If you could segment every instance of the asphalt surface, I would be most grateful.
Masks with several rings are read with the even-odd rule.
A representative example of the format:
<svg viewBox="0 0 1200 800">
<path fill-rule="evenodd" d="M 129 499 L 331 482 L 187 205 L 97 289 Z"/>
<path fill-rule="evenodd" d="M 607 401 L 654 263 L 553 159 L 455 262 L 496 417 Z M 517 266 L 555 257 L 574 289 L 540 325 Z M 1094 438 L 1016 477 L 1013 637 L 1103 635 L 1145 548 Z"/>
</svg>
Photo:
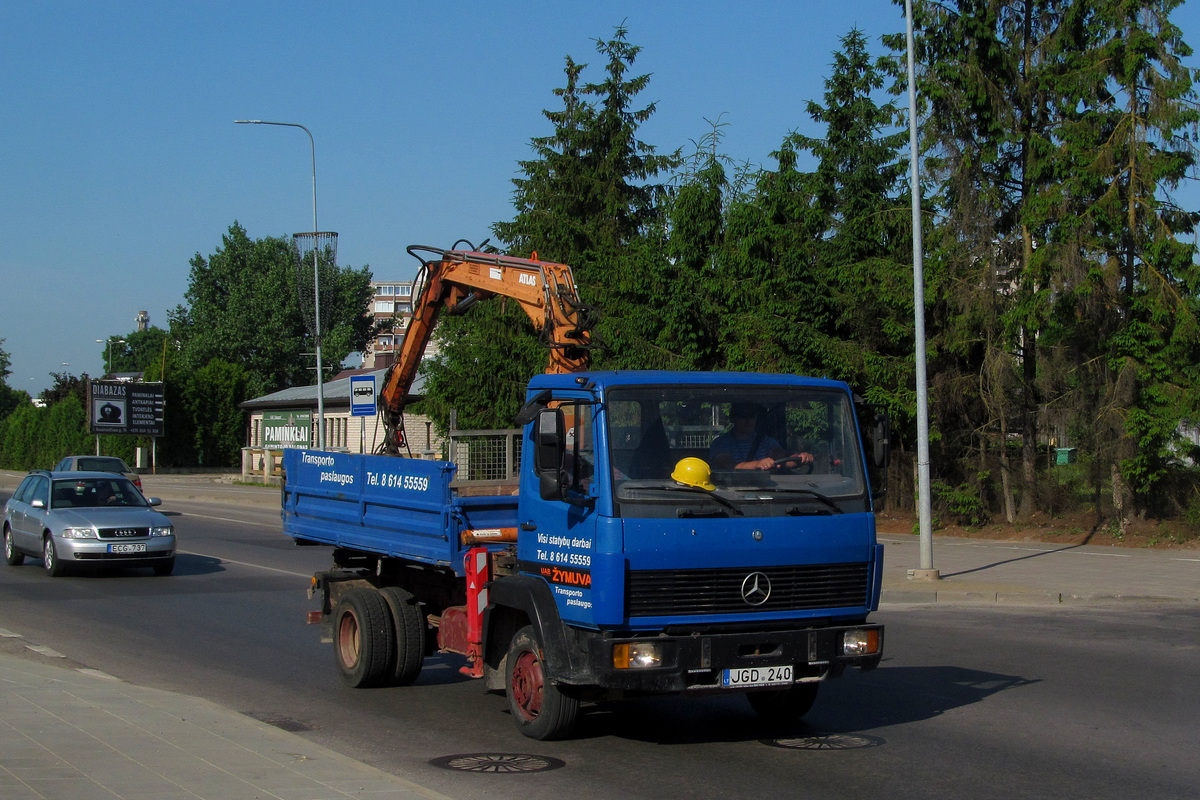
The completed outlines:
<svg viewBox="0 0 1200 800">
<path fill-rule="evenodd" d="M 293 800 L 445 798 L 443 794 L 361 763 L 284 730 L 195 697 L 131 685 L 95 670 L 67 668 L 54 663 L 63 656 L 0 628 L 0 779 L 0 796 L 6 800 L 198 800 Z M 1075 546 L 934 537 L 932 574 L 921 568 L 918 536 L 880 530 L 885 553 L 882 605 L 934 603 L 1040 605 L 1135 603 L 1200 603 L 1200 550 L 1139 550 L 1099 546 Z M 172 500 L 206 500 L 278 508 L 278 489 L 241 486 L 206 475 L 143 476 L 145 494 Z M 13 490 L 24 475 L 0 471 L 0 489 Z"/>
</svg>

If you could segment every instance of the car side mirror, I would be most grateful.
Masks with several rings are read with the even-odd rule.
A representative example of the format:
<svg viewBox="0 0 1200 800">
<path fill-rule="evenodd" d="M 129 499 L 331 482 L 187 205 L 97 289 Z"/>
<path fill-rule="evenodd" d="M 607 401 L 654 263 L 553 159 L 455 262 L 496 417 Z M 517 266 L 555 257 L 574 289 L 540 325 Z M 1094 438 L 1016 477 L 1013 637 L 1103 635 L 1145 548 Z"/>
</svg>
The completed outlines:
<svg viewBox="0 0 1200 800">
<path fill-rule="evenodd" d="M 155 497 L 147 497 L 146 499 L 148 506 L 158 506 L 162 504 L 162 499 Z"/>
<path fill-rule="evenodd" d="M 42 509 L 46 508 L 46 502 L 41 499 L 35 499 L 30 502 L 30 504 L 33 508 Z"/>
<path fill-rule="evenodd" d="M 539 480 L 539 492 L 543 500 L 563 500 L 562 466 L 565 449 L 565 421 L 561 409 L 542 409 L 535 418 L 534 437 L 534 459 L 535 471 Z"/>
</svg>

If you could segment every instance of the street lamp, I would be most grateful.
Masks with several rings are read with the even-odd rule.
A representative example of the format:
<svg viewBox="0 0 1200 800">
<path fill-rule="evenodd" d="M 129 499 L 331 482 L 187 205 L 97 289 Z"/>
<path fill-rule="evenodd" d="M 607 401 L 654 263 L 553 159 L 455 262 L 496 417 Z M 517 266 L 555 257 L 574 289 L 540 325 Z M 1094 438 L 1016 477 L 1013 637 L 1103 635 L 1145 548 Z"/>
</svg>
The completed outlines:
<svg viewBox="0 0 1200 800">
<path fill-rule="evenodd" d="M 320 312 L 320 297 L 318 255 L 317 249 L 314 245 L 313 252 L 314 286 L 314 331 L 317 385 L 318 431 L 318 449 L 325 449 L 325 431 L 321 345 Z M 235 124 L 273 125 L 300 128 L 309 136 L 312 159 L 313 231 L 314 237 L 319 230 L 317 226 L 317 206 L 315 152 L 315 141 L 310 131 L 302 124 L 257 120 L 235 120 Z"/>
<path fill-rule="evenodd" d="M 109 338 L 107 341 L 106 350 L 106 372 L 112 374 L 111 350 L 111 346 L 113 343 L 122 344 L 126 343 L 126 340 Z M 98 338 L 97 343 L 102 343 L 107 340 L 99 339 Z"/>
</svg>

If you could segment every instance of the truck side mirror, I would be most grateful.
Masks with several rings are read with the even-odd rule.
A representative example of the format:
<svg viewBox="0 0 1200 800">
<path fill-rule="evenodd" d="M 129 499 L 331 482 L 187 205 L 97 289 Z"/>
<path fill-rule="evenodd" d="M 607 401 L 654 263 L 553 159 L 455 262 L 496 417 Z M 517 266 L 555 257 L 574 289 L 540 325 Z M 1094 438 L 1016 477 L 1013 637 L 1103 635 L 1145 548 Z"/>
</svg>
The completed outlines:
<svg viewBox="0 0 1200 800">
<path fill-rule="evenodd" d="M 890 462 L 890 417 L 884 412 L 879 412 L 875 416 L 873 428 L 873 462 L 876 469 L 886 470 Z"/>
<path fill-rule="evenodd" d="M 552 394 L 551 390 L 547 389 L 540 392 L 524 404 L 515 417 L 513 421 L 513 427 L 522 428 L 534 419 L 541 409 L 545 407 L 552 398 Z"/>
<path fill-rule="evenodd" d="M 539 480 L 539 489 L 542 499 L 550 501 L 563 499 L 562 467 L 565 448 L 565 424 L 562 410 L 557 409 L 542 409 L 535 418 L 534 437 L 534 467 Z"/>
<path fill-rule="evenodd" d="M 872 427 L 872 456 L 873 468 L 870 472 L 874 478 L 872 482 L 872 494 L 875 499 L 882 499 L 887 493 L 887 473 L 890 462 L 890 417 L 884 410 L 876 409 Z"/>
</svg>

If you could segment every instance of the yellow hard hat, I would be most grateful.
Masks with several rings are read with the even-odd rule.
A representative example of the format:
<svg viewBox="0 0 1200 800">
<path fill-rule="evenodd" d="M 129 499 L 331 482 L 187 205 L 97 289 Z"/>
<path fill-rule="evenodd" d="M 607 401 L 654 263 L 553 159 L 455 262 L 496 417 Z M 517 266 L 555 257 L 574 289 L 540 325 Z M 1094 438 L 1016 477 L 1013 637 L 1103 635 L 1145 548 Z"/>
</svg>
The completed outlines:
<svg viewBox="0 0 1200 800">
<path fill-rule="evenodd" d="M 681 484 L 701 488 L 707 491 L 713 491 L 717 487 L 710 481 L 711 473 L 709 465 L 702 459 L 694 457 L 686 457 L 679 461 L 671 475 L 672 479 Z"/>
</svg>

